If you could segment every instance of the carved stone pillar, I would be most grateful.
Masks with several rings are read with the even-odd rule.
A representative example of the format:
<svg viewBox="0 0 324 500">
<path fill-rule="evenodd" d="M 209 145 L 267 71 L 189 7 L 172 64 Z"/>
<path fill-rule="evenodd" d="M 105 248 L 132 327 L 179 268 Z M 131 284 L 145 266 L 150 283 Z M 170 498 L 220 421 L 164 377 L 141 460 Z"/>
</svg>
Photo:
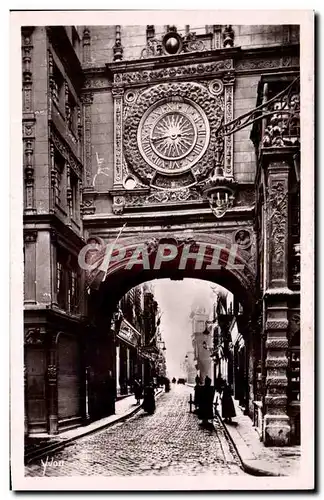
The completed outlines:
<svg viewBox="0 0 324 500">
<path fill-rule="evenodd" d="M 47 370 L 47 383 L 48 405 L 48 428 L 49 434 L 53 435 L 58 434 L 58 398 L 57 375 L 57 352 L 55 339 L 55 335 L 53 333 L 49 348 Z"/>
<path fill-rule="evenodd" d="M 229 71 L 223 78 L 224 89 L 225 111 L 224 116 L 226 124 L 232 121 L 234 117 L 234 90 L 235 76 L 234 71 Z M 233 134 L 229 134 L 224 137 L 224 175 L 229 178 L 233 178 L 234 174 L 234 157 L 233 153 L 234 149 L 233 142 Z"/>
<path fill-rule="evenodd" d="M 22 30 L 22 68 L 23 72 L 22 76 L 23 88 L 23 131 L 24 157 L 23 157 L 25 189 L 24 190 L 24 212 L 29 215 L 35 213 L 34 185 L 35 181 L 34 176 L 34 152 L 35 130 L 35 116 L 33 111 L 32 66 L 32 35 L 34 28 L 25 26 Z"/>
<path fill-rule="evenodd" d="M 123 111 L 123 102 L 124 88 L 115 86 L 112 90 L 112 93 L 114 101 L 114 188 L 122 188 L 122 184 L 123 176 L 122 172 L 123 146 L 122 135 L 123 125 L 122 121 Z M 115 213 L 122 213 L 123 209 L 123 197 L 114 198 L 113 211 Z M 118 199 L 121 198 L 122 202 L 120 204 Z"/>
<path fill-rule="evenodd" d="M 50 233 L 51 253 L 51 281 L 52 285 L 51 289 L 52 297 L 52 305 L 58 307 L 57 296 L 58 291 L 57 288 L 57 234 L 56 230 L 52 229 L 51 229 Z"/>
<path fill-rule="evenodd" d="M 34 27 L 23 27 L 21 31 L 22 33 L 22 61 L 23 77 L 22 81 L 23 85 L 23 113 L 31 113 L 33 109 L 32 108 L 33 99 L 32 98 L 32 52 L 33 48 L 32 41 L 32 34 L 34 30 Z"/>
<path fill-rule="evenodd" d="M 291 292 L 288 288 L 288 247 L 289 229 L 288 210 L 289 164 L 282 154 L 277 161 L 278 151 L 274 154 L 267 155 L 265 168 L 267 184 L 266 209 L 266 221 L 265 268 L 265 277 L 266 289 L 264 295 L 264 314 L 266 342 L 266 391 L 264 401 L 265 408 L 264 423 L 264 441 L 265 445 L 281 446 L 290 444 L 290 425 L 287 413 L 287 371 L 288 361 L 287 356 L 288 340 L 287 336 L 288 330 L 288 309 L 287 302 L 288 296 Z"/>
<path fill-rule="evenodd" d="M 83 63 L 88 63 L 91 61 L 90 50 L 91 39 L 90 35 L 90 31 L 88 27 L 85 27 L 83 33 L 83 40 L 82 38 L 83 46 Z"/>
<path fill-rule="evenodd" d="M 83 186 L 87 188 L 88 187 L 92 187 L 92 158 L 91 135 L 92 120 L 91 113 L 91 106 L 93 102 L 93 93 L 87 93 L 80 96 L 83 104 L 84 131 L 84 156 L 83 154 L 85 168 L 84 173 Z"/>
<path fill-rule="evenodd" d="M 24 303 L 36 304 L 36 250 L 37 230 L 24 230 Z"/>
</svg>

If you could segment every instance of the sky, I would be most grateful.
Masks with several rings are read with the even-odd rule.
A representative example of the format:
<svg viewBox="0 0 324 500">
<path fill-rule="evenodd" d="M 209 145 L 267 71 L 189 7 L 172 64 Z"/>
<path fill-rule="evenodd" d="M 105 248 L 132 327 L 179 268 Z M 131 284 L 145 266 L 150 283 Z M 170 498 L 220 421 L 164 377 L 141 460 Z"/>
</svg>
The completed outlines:
<svg viewBox="0 0 324 500">
<path fill-rule="evenodd" d="M 161 279 L 150 282 L 154 288 L 155 299 L 158 303 L 162 314 L 160 327 L 163 339 L 166 346 L 166 359 L 168 375 L 170 378 L 182 376 L 181 365 L 184 361 L 187 351 L 192 351 L 191 335 L 192 329 L 191 321 L 189 317 L 193 306 L 198 307 L 205 307 L 206 312 L 212 311 L 212 305 L 216 297 L 212 290 L 217 288 L 216 284 L 205 281 L 193 279 L 185 279 L 181 281 L 175 281 L 168 279 Z"/>
</svg>

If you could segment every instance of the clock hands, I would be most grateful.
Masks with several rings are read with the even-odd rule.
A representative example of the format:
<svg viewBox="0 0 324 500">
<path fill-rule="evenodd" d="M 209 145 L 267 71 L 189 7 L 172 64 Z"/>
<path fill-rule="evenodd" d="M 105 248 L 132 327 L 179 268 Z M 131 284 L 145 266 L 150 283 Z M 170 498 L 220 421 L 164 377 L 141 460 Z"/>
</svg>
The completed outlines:
<svg viewBox="0 0 324 500">
<path fill-rule="evenodd" d="M 179 137 L 181 137 L 182 134 L 174 134 L 170 135 L 172 134 L 164 136 L 163 136 L 155 138 L 151 138 L 152 142 L 156 142 L 162 140 L 164 140 L 170 138 L 174 140 Z"/>
</svg>

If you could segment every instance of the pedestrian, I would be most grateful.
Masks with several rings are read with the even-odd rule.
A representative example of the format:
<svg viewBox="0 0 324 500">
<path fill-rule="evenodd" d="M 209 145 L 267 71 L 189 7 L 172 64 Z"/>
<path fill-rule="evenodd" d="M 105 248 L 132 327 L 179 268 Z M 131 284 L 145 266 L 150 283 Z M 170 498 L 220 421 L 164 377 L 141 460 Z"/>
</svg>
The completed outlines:
<svg viewBox="0 0 324 500">
<path fill-rule="evenodd" d="M 149 414 L 153 414 L 155 411 L 156 406 L 155 403 L 155 395 L 154 386 L 152 382 L 150 382 L 144 389 L 144 397 L 142 406 L 144 411 Z"/>
<path fill-rule="evenodd" d="M 117 394 L 116 391 L 116 382 L 114 378 L 111 370 L 109 371 L 108 372 L 108 376 L 106 382 L 107 402 L 107 406 L 108 414 L 110 415 L 115 414 L 115 403 Z"/>
<path fill-rule="evenodd" d="M 204 386 L 201 388 L 199 400 L 199 405 L 198 416 L 202 421 L 202 426 L 209 426 L 209 420 L 213 420 L 214 416 L 213 403 L 214 405 L 215 388 L 211 385 L 211 381 L 210 377 L 206 376 Z"/>
<path fill-rule="evenodd" d="M 199 403 L 202 386 L 201 385 L 200 377 L 197 375 L 195 379 L 194 396 L 194 404 L 195 408 L 194 413 L 198 413 L 199 411 Z"/>
<path fill-rule="evenodd" d="M 134 386 L 134 394 L 137 404 L 140 404 L 140 401 L 142 397 L 143 389 L 142 384 L 140 379 L 136 378 L 135 377 Z"/>
<path fill-rule="evenodd" d="M 170 380 L 166 377 L 165 376 L 164 382 L 165 388 L 165 392 L 169 392 L 170 390 Z"/>
<path fill-rule="evenodd" d="M 176 383 L 176 379 L 174 376 L 172 379 L 172 383 L 175 384 Z"/>
<path fill-rule="evenodd" d="M 221 399 L 222 401 L 222 416 L 225 422 L 227 422 L 231 423 L 233 417 L 237 416 L 236 415 L 235 409 L 232 397 L 232 392 L 230 387 L 228 383 L 226 382 L 225 382 L 222 389 L 222 395 Z"/>
</svg>

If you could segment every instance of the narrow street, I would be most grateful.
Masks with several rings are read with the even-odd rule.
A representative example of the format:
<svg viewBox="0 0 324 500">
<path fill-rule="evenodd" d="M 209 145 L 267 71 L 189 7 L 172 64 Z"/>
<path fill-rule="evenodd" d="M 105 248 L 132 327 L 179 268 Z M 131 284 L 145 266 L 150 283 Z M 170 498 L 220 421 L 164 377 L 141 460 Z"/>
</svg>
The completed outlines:
<svg viewBox="0 0 324 500">
<path fill-rule="evenodd" d="M 191 388 L 180 385 L 172 386 L 171 391 L 158 398 L 156 413 L 148 416 L 142 411 L 127 421 L 116 425 L 87 437 L 82 438 L 55 455 L 46 457 L 26 466 L 26 476 L 70 476 L 81 475 L 88 476 L 99 475 L 103 476 L 174 475 L 193 475 L 204 474 L 227 475 L 244 475 L 239 459 L 231 443 L 226 436 L 221 422 L 214 420 L 215 430 L 202 429 L 196 416 L 190 413 L 188 402 Z"/>
</svg>

